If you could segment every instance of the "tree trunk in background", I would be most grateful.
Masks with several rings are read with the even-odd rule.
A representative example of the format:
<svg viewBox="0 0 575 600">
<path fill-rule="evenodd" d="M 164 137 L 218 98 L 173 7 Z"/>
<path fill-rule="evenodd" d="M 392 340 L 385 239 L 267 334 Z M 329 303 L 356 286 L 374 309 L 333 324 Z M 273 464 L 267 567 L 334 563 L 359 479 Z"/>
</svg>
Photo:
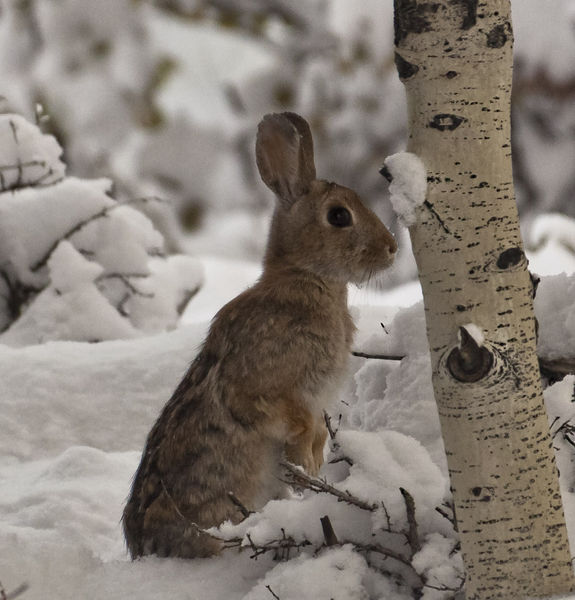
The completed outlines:
<svg viewBox="0 0 575 600">
<path fill-rule="evenodd" d="M 531 283 L 520 235 L 512 181 L 510 137 L 510 98 L 512 71 L 512 33 L 509 0 L 395 0 L 396 65 L 407 92 L 410 131 L 408 149 L 421 157 L 428 173 L 428 195 L 410 231 L 424 296 L 428 338 L 431 352 L 434 390 L 442 425 L 466 573 L 466 599 L 525 598 L 563 593 L 574 588 L 569 548 L 547 418 L 544 409 L 537 358 Z M 472 323 L 483 331 L 484 343 L 479 345 L 463 326 Z"/>
</svg>

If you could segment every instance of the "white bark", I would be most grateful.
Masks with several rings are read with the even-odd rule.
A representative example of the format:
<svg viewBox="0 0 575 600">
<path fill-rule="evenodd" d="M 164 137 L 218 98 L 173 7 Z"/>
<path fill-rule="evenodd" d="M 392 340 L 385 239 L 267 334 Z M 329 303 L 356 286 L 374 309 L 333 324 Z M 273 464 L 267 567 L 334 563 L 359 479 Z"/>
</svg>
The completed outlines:
<svg viewBox="0 0 575 600">
<path fill-rule="evenodd" d="M 440 414 L 467 577 L 466 599 L 523 598 L 563 593 L 575 587 L 557 475 L 544 407 L 535 348 L 535 324 L 532 307 L 532 287 L 520 235 L 512 181 L 509 119 L 512 64 L 512 36 L 509 0 L 395 0 L 397 67 L 407 91 L 410 133 L 408 150 L 420 156 L 428 172 L 428 201 L 416 210 L 417 221 L 410 229 L 424 295 L 428 335 L 433 365 L 433 385 Z M 481 330 L 484 341 L 480 346 L 469 333 L 469 323 Z"/>
</svg>

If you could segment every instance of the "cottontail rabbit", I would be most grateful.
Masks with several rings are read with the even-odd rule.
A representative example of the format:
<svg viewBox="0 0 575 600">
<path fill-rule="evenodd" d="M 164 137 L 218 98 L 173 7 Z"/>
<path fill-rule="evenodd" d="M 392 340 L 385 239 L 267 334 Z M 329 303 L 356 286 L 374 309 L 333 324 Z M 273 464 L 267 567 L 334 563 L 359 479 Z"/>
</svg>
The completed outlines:
<svg viewBox="0 0 575 600">
<path fill-rule="evenodd" d="M 397 246 L 388 230 L 351 190 L 316 178 L 311 132 L 306 121 L 295 113 L 267 114 L 259 124 L 256 146 L 257 167 L 264 182 L 278 197 L 270 231 L 263 273 L 258 282 L 223 307 L 215 317 L 201 350 L 149 434 L 123 517 L 124 533 L 132 558 L 152 553 L 161 556 L 200 557 L 216 553 L 220 547 L 218 540 L 199 531 L 229 520 L 238 522 L 242 516 L 228 494 L 232 492 L 248 510 L 259 510 L 268 500 L 285 495 L 279 463 L 283 457 L 316 475 L 322 463 L 326 429 L 321 413 L 333 398 L 348 358 L 354 327 L 347 306 L 347 282 L 361 282 L 390 265 Z"/>
</svg>

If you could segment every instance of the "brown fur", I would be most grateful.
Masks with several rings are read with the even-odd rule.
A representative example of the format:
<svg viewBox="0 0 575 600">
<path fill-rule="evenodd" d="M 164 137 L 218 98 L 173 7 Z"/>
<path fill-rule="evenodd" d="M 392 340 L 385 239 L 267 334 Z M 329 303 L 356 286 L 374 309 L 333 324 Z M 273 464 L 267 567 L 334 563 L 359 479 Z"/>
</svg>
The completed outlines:
<svg viewBox="0 0 575 600">
<path fill-rule="evenodd" d="M 397 246 L 391 234 L 350 189 L 315 179 L 312 136 L 304 119 L 290 112 L 265 116 L 258 129 L 256 157 L 262 179 L 276 194 L 278 202 L 272 223 L 261 279 L 221 309 L 214 319 L 204 345 L 149 434 L 123 518 L 125 536 L 132 558 L 152 553 L 161 556 L 200 557 L 218 553 L 220 543 L 199 531 L 229 520 L 238 521 L 242 516 L 227 494 L 231 492 L 250 510 L 260 509 L 268 500 L 285 495 L 285 486 L 280 482 L 279 461 L 284 457 L 316 475 L 322 463 L 327 432 L 321 416 L 346 366 L 354 330 L 347 306 L 347 282 L 361 282 L 390 264 Z M 335 227 L 326 220 L 332 206 L 348 208 L 354 220 L 350 227 Z"/>
</svg>

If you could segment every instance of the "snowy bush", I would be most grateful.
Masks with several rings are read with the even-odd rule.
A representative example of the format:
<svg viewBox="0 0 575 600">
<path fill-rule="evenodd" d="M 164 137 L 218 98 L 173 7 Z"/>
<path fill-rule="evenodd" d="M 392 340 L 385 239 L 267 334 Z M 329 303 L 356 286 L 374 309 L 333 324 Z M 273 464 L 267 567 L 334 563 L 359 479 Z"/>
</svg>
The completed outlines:
<svg viewBox="0 0 575 600">
<path fill-rule="evenodd" d="M 91 341 L 137 336 L 141 332 L 155 332 L 174 326 L 186 301 L 201 285 L 201 272 L 196 261 L 188 257 L 164 256 L 162 236 L 145 216 L 127 203 L 119 204 L 108 194 L 112 184 L 106 180 L 86 180 L 65 176 L 65 167 L 60 158 L 61 150 L 56 140 L 18 115 L 0 115 L 0 257 L 0 341 L 6 344 L 21 345 L 60 339 Z M 137 202 L 157 202 L 152 197 Z"/>
</svg>

